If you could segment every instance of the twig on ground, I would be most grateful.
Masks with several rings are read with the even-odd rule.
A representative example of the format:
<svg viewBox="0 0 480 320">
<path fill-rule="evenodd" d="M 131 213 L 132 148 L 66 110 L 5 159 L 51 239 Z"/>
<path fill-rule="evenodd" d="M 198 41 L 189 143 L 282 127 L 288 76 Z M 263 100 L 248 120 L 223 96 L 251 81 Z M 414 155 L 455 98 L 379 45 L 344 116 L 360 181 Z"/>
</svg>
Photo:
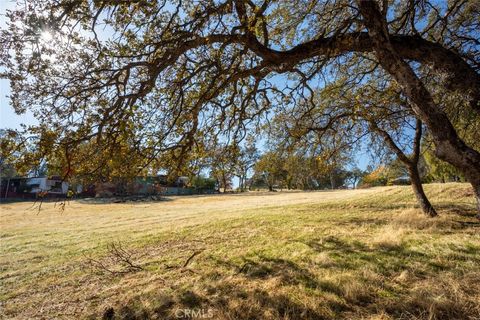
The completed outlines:
<svg viewBox="0 0 480 320">
<path fill-rule="evenodd" d="M 108 272 L 113 275 L 117 275 L 124 274 L 131 272 L 143 270 L 143 267 L 133 262 L 132 259 L 134 253 L 128 251 L 123 248 L 120 242 L 116 243 L 112 242 L 107 246 L 109 254 L 108 258 L 110 259 L 112 266 L 108 266 L 103 262 L 84 255 L 87 259 L 89 263 L 97 269 Z M 118 269 L 111 268 L 116 266 L 120 266 L 116 268 Z"/>
<path fill-rule="evenodd" d="M 203 249 L 202 249 L 194 252 L 193 253 L 185 262 L 183 265 L 176 265 L 178 266 L 172 265 L 166 265 L 166 269 L 180 268 L 182 272 L 185 271 L 189 271 L 193 273 L 195 273 L 196 272 L 192 270 L 188 268 L 187 269 L 188 264 L 192 261 L 193 258 L 205 250 Z"/>
<path fill-rule="evenodd" d="M 204 250 L 199 250 L 201 251 L 195 251 L 186 261 L 183 266 L 183 268 L 186 268 L 187 266 L 194 257 L 202 252 Z"/>
</svg>

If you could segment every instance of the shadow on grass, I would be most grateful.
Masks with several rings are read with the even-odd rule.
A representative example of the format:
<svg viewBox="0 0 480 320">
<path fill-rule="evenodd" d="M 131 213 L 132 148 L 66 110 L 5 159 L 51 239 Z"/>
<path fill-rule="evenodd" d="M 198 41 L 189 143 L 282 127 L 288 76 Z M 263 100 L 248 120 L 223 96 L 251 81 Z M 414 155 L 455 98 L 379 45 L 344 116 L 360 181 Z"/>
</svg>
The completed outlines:
<svg viewBox="0 0 480 320">
<path fill-rule="evenodd" d="M 138 297 L 121 306 L 115 308 L 109 307 L 104 310 L 103 319 L 120 319 L 124 320 L 145 319 L 280 319 L 331 319 L 337 314 L 350 310 L 347 304 L 336 297 L 340 293 L 334 285 L 322 281 L 309 271 L 290 260 L 270 258 L 260 255 L 254 259 L 245 259 L 241 266 L 226 260 L 214 259 L 218 269 L 202 276 L 201 281 L 202 285 L 201 289 L 193 284 L 190 288 L 179 288 L 170 294 L 154 294 L 147 297 Z M 323 298 L 324 308 L 316 309 L 316 303 L 306 303 L 283 289 L 294 287 L 306 288 L 313 291 L 318 288 L 333 293 L 330 298 Z M 260 284 L 273 280 L 281 286 L 267 289 Z M 227 278 L 223 272 L 230 274 Z M 145 300 L 150 301 L 146 305 Z"/>
<path fill-rule="evenodd" d="M 442 252 L 431 249 L 423 250 L 402 241 L 388 245 L 360 241 L 338 236 L 328 236 L 315 238 L 302 242 L 315 252 L 302 261 L 297 259 L 277 258 L 261 254 L 242 258 L 240 263 L 221 257 L 209 257 L 210 269 L 197 269 L 188 285 L 170 287 L 159 293 L 139 296 L 119 306 L 104 309 L 103 319 L 309 319 L 357 319 L 383 315 L 385 319 L 480 319 L 480 310 L 476 301 L 479 285 L 464 277 L 466 266 L 480 264 L 477 245 L 453 247 L 440 259 Z M 471 220 L 473 212 L 470 207 L 454 206 L 441 206 L 442 214 L 453 214 L 464 220 Z M 354 218 L 350 223 L 379 223 L 369 219 Z M 320 256 L 326 257 L 325 264 L 310 257 Z M 462 262 L 468 261 L 463 270 Z M 440 226 L 436 233 L 442 234 Z"/>
<path fill-rule="evenodd" d="M 413 261 L 417 261 L 428 264 L 431 259 L 428 255 L 408 248 L 402 245 L 378 245 L 368 246 L 361 242 L 357 241 L 346 241 L 337 237 L 331 236 L 317 240 L 312 240 L 305 243 L 307 245 L 318 253 L 326 253 L 335 261 L 328 267 L 343 270 L 358 270 L 365 266 L 371 265 L 384 276 L 390 276 L 405 269 L 407 260 Z"/>
<path fill-rule="evenodd" d="M 228 260 L 214 259 L 214 265 L 218 267 L 205 273 L 199 273 L 188 286 L 174 287 L 166 292 L 139 296 L 118 307 L 104 309 L 103 319 L 267 319 L 355 319 L 382 313 L 394 319 L 471 319 L 469 312 L 476 312 L 470 301 L 463 301 L 443 287 L 429 287 L 422 291 L 415 291 L 392 280 L 394 275 L 408 267 L 408 261 L 425 264 L 426 270 L 410 270 L 416 277 L 425 279 L 440 271 L 435 265 L 431 256 L 401 247 L 386 249 L 374 249 L 360 242 L 347 242 L 337 237 L 328 237 L 321 240 L 314 240 L 307 243 L 315 251 L 326 252 L 334 258 L 335 264 L 322 269 L 288 259 L 273 258 L 262 255 L 246 258 L 239 265 Z M 376 272 L 377 280 L 373 280 L 362 273 L 362 267 L 369 265 Z M 334 274 L 338 271 L 339 277 L 334 279 L 324 276 L 328 271 Z M 340 278 L 346 274 L 351 278 Z"/>
<path fill-rule="evenodd" d="M 478 213 L 477 209 L 475 208 L 473 204 L 466 203 L 464 204 L 458 203 L 456 204 L 440 204 L 436 205 L 436 208 L 441 211 L 441 213 L 451 214 L 463 217 L 475 217 Z"/>
<path fill-rule="evenodd" d="M 355 217 L 339 215 L 334 223 L 338 226 L 365 225 L 375 225 L 379 226 L 393 223 L 397 225 L 413 229 L 427 229 L 432 227 L 441 234 L 456 232 L 463 229 L 474 228 L 473 231 L 480 227 L 480 221 L 478 218 L 478 212 L 473 203 L 458 203 L 454 204 L 448 203 L 437 203 L 433 205 L 439 214 L 439 216 L 432 218 L 425 216 L 417 206 L 404 204 L 390 205 L 376 205 L 362 206 L 362 205 L 344 208 L 345 211 L 354 209 L 357 214 Z M 389 213 L 389 215 L 384 214 L 390 210 L 397 210 L 397 212 Z M 409 210 L 415 209 L 409 217 Z M 402 214 L 406 211 L 407 215 Z"/>
<path fill-rule="evenodd" d="M 144 319 L 189 319 L 327 319 L 312 308 L 307 307 L 300 301 L 296 301 L 284 294 L 276 294 L 258 288 L 250 289 L 225 283 L 219 283 L 214 286 L 206 287 L 206 293 L 201 294 L 190 290 L 182 290 L 171 295 L 152 295 L 148 297 L 149 303 L 148 307 L 139 299 L 130 300 L 127 304 L 116 309 L 112 308 L 106 308 L 101 319 L 139 320 Z"/>
<path fill-rule="evenodd" d="M 148 196 L 122 197 L 118 197 L 106 198 L 86 198 L 72 199 L 82 204 L 102 205 L 103 204 L 126 203 L 132 204 L 139 203 L 154 203 L 168 201 L 174 201 L 174 199 L 168 197 L 162 196 Z"/>
</svg>

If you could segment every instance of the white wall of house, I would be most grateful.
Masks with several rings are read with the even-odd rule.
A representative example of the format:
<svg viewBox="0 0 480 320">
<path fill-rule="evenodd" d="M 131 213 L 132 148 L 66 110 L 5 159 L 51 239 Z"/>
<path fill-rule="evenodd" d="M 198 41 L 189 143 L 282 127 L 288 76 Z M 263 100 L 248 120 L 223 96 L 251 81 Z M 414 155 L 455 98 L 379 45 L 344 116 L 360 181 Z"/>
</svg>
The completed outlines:
<svg viewBox="0 0 480 320">
<path fill-rule="evenodd" d="M 26 182 L 26 183 L 28 186 L 32 186 L 31 193 L 37 193 L 43 191 L 48 191 L 46 183 L 47 179 L 48 178 L 29 178 Z"/>
<path fill-rule="evenodd" d="M 69 185 L 67 182 L 63 182 L 56 180 L 51 180 L 45 177 L 40 178 L 29 178 L 26 182 L 26 184 L 32 187 L 31 193 L 36 193 L 44 191 L 48 191 L 49 193 L 60 194 L 67 194 Z"/>
</svg>

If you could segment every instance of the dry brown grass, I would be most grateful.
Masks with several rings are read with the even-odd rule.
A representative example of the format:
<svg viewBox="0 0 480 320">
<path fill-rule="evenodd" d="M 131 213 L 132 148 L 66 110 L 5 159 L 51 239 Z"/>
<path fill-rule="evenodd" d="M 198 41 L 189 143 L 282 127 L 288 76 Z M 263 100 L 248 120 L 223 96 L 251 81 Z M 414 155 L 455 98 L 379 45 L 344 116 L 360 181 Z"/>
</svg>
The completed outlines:
<svg viewBox="0 0 480 320">
<path fill-rule="evenodd" d="M 381 249 L 393 249 L 402 247 L 404 238 L 407 231 L 402 227 L 392 224 L 388 224 L 381 228 L 377 234 L 373 238 L 371 242 L 374 248 L 377 247 Z"/>
<path fill-rule="evenodd" d="M 68 319 L 108 317 L 118 319 L 177 319 L 178 313 L 188 309 L 218 319 L 473 319 L 480 318 L 479 225 L 474 216 L 474 201 L 466 184 L 426 185 L 427 192 L 440 213 L 439 219 L 428 219 L 413 208 L 414 200 L 409 187 L 389 187 L 353 191 L 268 193 L 172 198 L 168 201 L 146 203 L 96 204 L 75 201 L 69 204 L 63 214 L 49 202 L 39 214 L 29 209 L 29 202 L 0 205 L 1 241 L 1 313 L 5 319 Z M 119 240 L 141 269 L 115 276 L 91 266 L 87 257 L 110 263 L 108 245 Z M 201 251 L 184 267 L 185 262 L 195 251 Z"/>
<path fill-rule="evenodd" d="M 410 208 L 401 211 L 393 217 L 392 223 L 390 227 L 397 230 L 404 230 L 404 228 L 414 229 L 418 230 L 431 229 L 447 230 L 456 228 L 458 226 L 458 222 L 455 221 L 447 210 L 444 210 L 443 214 L 436 218 L 432 219 L 426 216 L 422 213 L 420 209 Z"/>
</svg>

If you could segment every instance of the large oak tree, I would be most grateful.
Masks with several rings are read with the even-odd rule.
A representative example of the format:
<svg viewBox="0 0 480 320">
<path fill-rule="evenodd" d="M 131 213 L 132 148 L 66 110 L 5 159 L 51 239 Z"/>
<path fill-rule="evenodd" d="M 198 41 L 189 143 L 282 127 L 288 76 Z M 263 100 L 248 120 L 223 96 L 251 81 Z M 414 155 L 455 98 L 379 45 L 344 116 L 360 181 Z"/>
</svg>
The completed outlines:
<svg viewBox="0 0 480 320">
<path fill-rule="evenodd" d="M 472 184 L 480 204 L 480 153 L 461 140 L 440 102 L 435 101 L 417 72 L 426 68 L 440 76 L 444 90 L 460 93 L 474 113 L 480 114 L 479 40 L 478 35 L 480 8 L 478 2 L 461 0 L 441 1 L 418 0 L 402 1 L 321 1 L 317 0 L 281 1 L 266 0 L 180 1 L 42 0 L 22 2 L 18 10 L 9 13 L 10 21 L 7 29 L 2 31 L 2 63 L 5 74 L 11 81 L 13 105 L 19 113 L 31 109 L 42 125 L 55 133 L 55 148 L 72 156 L 74 150 L 87 141 L 93 140 L 102 148 L 111 148 L 121 141 L 126 129 L 133 139 L 135 148 L 146 159 L 154 159 L 165 150 L 178 147 L 187 152 L 200 137 L 220 134 L 236 141 L 264 114 L 275 109 L 275 99 L 289 99 L 293 104 L 299 96 L 308 96 L 311 84 L 334 75 L 337 65 L 359 56 L 375 61 L 399 84 L 413 112 L 426 126 L 436 147 L 437 156 L 458 168 Z"/>
</svg>

